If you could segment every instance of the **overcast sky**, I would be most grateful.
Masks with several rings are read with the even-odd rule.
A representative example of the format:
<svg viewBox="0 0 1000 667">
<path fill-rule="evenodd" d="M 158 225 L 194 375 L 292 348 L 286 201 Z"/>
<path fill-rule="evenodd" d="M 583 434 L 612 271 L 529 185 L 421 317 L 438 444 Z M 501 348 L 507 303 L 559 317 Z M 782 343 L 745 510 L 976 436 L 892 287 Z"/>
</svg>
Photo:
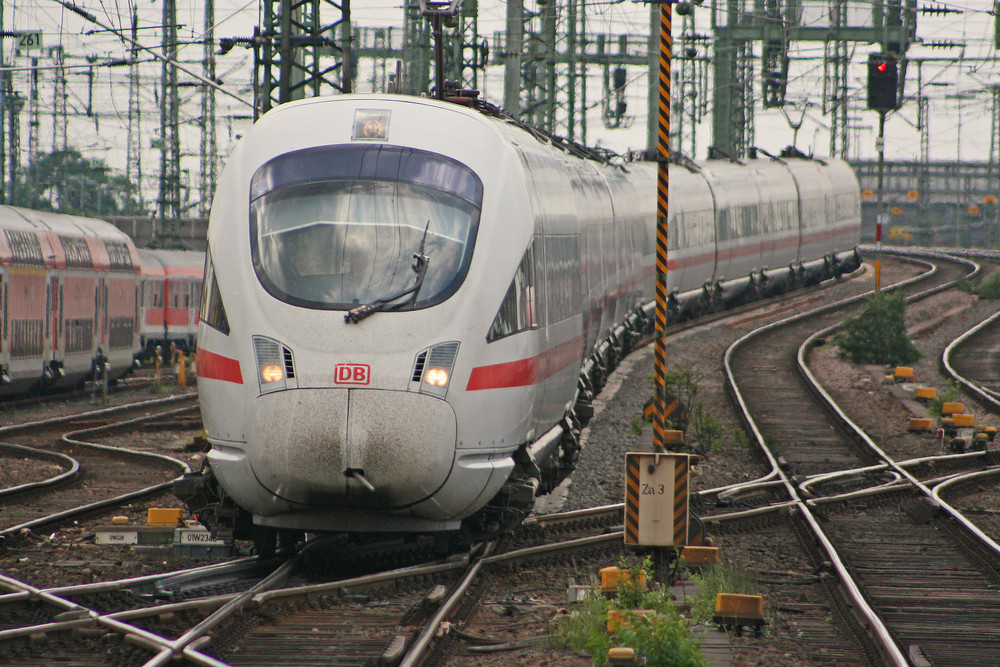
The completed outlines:
<svg viewBox="0 0 1000 667">
<path fill-rule="evenodd" d="M 908 51 L 911 58 L 940 59 L 923 65 L 922 75 L 930 101 L 931 160 L 988 160 L 992 106 L 987 86 L 999 84 L 997 53 L 993 48 L 994 19 L 989 13 L 993 0 L 970 0 L 966 3 L 918 1 L 919 6 L 952 9 L 959 13 L 918 14 L 918 43 Z M 121 40 L 52 0 L 6 1 L 3 10 L 4 30 L 43 30 L 43 47 L 62 46 L 67 56 L 70 112 L 93 111 L 93 115 L 72 118 L 69 134 L 71 143 L 90 156 L 105 159 L 111 166 L 125 170 L 124 137 L 127 114 L 127 68 L 95 68 L 90 86 L 86 58 L 113 59 L 127 56 Z M 773 151 L 793 142 L 789 119 L 803 122 L 796 139 L 799 148 L 822 155 L 829 151 L 829 121 L 818 104 L 823 81 L 822 45 L 814 43 L 793 43 L 788 112 L 757 110 L 755 143 Z M 248 88 L 252 77 L 252 52 L 238 47 L 218 59 L 218 73 L 232 97 L 218 96 L 220 152 L 224 155 L 249 122 L 238 117 L 249 114 L 249 107 L 235 99 L 253 100 Z M 631 129 L 604 129 L 599 104 L 588 115 L 588 142 L 620 151 L 643 148 L 647 78 L 641 68 L 629 69 L 629 113 L 637 116 Z M 588 2 L 587 32 L 644 35 L 649 31 L 649 8 L 645 3 L 627 2 Z M 901 111 L 889 116 L 886 128 L 886 159 L 911 160 L 921 156 L 916 103 L 908 100 Z M 257 1 L 216 0 L 216 38 L 250 36 L 260 21 Z M 181 58 L 192 71 L 200 71 L 203 3 L 178 0 L 179 39 L 192 43 L 181 50 Z M 402 24 L 402 5 L 389 2 L 354 0 L 350 8 L 355 25 L 385 26 Z M 851 117 L 850 156 L 874 157 L 877 114 L 859 107 Z M 26 97 L 30 55 L 40 56 L 39 67 L 51 65 L 45 50 L 16 52 L 16 39 L 3 39 L 4 62 L 15 69 L 15 87 Z M 114 0 L 78 0 L 78 4 L 105 25 L 127 30 L 132 5 Z M 185 152 L 196 155 L 184 169 L 197 171 L 198 140 L 195 123 L 199 109 L 196 88 L 182 89 Z M 52 70 L 41 69 L 38 93 L 42 112 L 38 133 L 41 153 L 52 149 L 52 117 L 43 112 L 51 108 L 54 91 Z M 158 49 L 162 1 L 142 0 L 138 5 L 141 44 Z M 142 94 L 144 133 L 158 130 L 156 81 L 160 67 L 152 63 L 144 73 L 146 86 Z M 866 54 L 878 46 L 852 42 L 850 84 L 854 95 L 863 102 Z M 487 40 L 504 26 L 505 2 L 480 0 L 480 31 Z M 482 88 L 490 101 L 502 103 L 502 67 L 491 67 Z M 698 129 L 697 157 L 703 157 L 709 143 L 710 121 L 706 118 Z M 154 177 L 158 166 L 153 153 L 144 156 L 144 180 Z M 707 31 L 709 0 L 695 12 L 699 23 Z M 906 95 L 916 94 L 916 68 L 910 67 Z M 868 4 L 859 0 L 849 2 L 854 11 L 864 12 Z M 928 43 L 955 42 L 960 47 L 930 48 Z M 680 21 L 675 15 L 674 41 L 679 39 Z M 596 92 L 591 101 L 600 96 L 600 84 L 595 78 Z M 22 130 L 22 150 L 26 150 L 26 130 Z M 526 0 L 526 6 L 533 9 L 535 0 Z"/>
</svg>

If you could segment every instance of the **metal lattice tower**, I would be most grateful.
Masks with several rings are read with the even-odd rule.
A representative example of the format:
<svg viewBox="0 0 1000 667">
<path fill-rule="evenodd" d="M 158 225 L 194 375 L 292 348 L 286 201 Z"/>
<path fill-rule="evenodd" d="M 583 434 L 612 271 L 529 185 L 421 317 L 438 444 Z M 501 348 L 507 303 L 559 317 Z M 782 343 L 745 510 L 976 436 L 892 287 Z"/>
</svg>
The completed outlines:
<svg viewBox="0 0 1000 667">
<path fill-rule="evenodd" d="M 50 53 L 54 66 L 55 78 L 53 90 L 52 151 L 66 151 L 68 147 L 67 126 L 67 82 L 64 67 L 64 52 L 62 46 L 51 47 Z"/>
<path fill-rule="evenodd" d="M 524 26 L 524 57 L 522 63 L 521 76 L 522 84 L 518 115 L 529 123 L 554 131 L 556 30 L 556 2 L 542 4 L 537 11 L 531 12 L 526 10 L 523 16 Z"/>
<path fill-rule="evenodd" d="M 849 104 L 848 83 L 848 72 L 850 60 L 847 41 L 837 39 L 826 42 L 824 50 L 824 85 L 822 105 L 823 113 L 830 116 L 830 156 L 846 158 L 848 154 L 848 132 L 847 128 Z M 836 14 L 840 15 L 839 5 Z"/>
<path fill-rule="evenodd" d="M 730 0 L 717 14 L 713 7 L 713 30 L 716 35 L 713 63 L 713 125 L 711 155 L 713 148 L 723 156 L 738 157 L 743 156 L 752 142 L 748 135 L 752 130 L 753 93 L 751 84 L 752 78 L 753 56 L 752 42 L 734 36 L 728 28 L 739 24 L 741 18 L 746 14 L 743 0 Z"/>
<path fill-rule="evenodd" d="M 991 128 L 990 151 L 989 157 L 990 173 L 997 174 L 1000 169 L 1000 85 L 994 84 L 991 89 L 992 97 L 992 107 Z"/>
<path fill-rule="evenodd" d="M 157 216 L 160 226 L 154 242 L 160 247 L 174 247 L 179 243 L 180 233 L 181 201 L 179 114 L 179 102 L 177 69 L 167 61 L 176 57 L 177 31 L 176 8 L 175 0 L 164 0 L 162 14 L 163 43 L 161 48 L 164 58 L 161 69 L 160 104 L 160 175 L 157 205 Z"/>
<path fill-rule="evenodd" d="M 477 42 L 478 36 L 478 0 L 464 0 L 457 16 L 455 28 L 451 41 L 451 48 L 445 51 L 446 55 L 447 78 L 457 83 L 459 88 L 479 90 L 479 72 L 485 65 L 484 53 Z"/>
<path fill-rule="evenodd" d="M 695 30 L 694 13 L 681 16 L 681 28 L 679 38 L 674 41 L 674 50 L 679 52 L 672 55 L 674 81 L 672 85 L 672 112 L 671 121 L 672 139 L 671 152 L 675 151 L 691 156 L 696 155 L 697 145 L 696 127 L 703 119 L 707 111 L 708 95 L 707 77 L 708 69 L 708 60 L 700 52 L 706 45 L 708 38 L 698 35 Z"/>
<path fill-rule="evenodd" d="M 753 123 L 754 97 L 745 89 L 751 85 L 753 52 L 745 45 L 760 42 L 762 46 L 762 94 L 764 108 L 783 106 L 788 74 L 788 47 L 795 41 L 823 42 L 826 46 L 824 81 L 824 112 L 831 116 L 831 153 L 847 156 L 849 105 L 847 70 L 849 62 L 848 42 L 879 44 L 882 51 L 895 52 L 900 60 L 900 86 L 905 80 L 905 53 L 916 32 L 916 0 L 873 0 L 871 13 L 851 15 L 844 1 L 814 0 L 713 0 L 711 9 L 715 48 L 713 83 L 713 146 L 722 154 L 740 158 L 753 140 L 747 136 L 747 128 Z"/>
<path fill-rule="evenodd" d="M 930 160 L 930 139 L 929 116 L 929 99 L 924 93 L 922 75 L 922 62 L 918 62 L 918 92 L 917 96 L 918 106 L 917 124 L 920 131 L 920 163 L 922 167 L 917 191 L 923 196 L 927 189 L 927 181 L 928 167 Z"/>
<path fill-rule="evenodd" d="M 432 39 L 429 25 L 422 15 L 419 0 L 406 0 L 404 7 L 404 39 L 402 65 L 402 81 L 396 83 L 401 93 L 412 95 L 418 95 L 422 93 L 429 93 L 431 85 L 430 65 L 433 51 Z"/>
<path fill-rule="evenodd" d="M 286 102 L 333 92 L 348 93 L 352 91 L 351 38 L 350 5 L 348 0 L 340 4 L 324 0 L 269 0 L 264 3 L 265 25 L 258 32 L 255 40 L 256 86 L 255 113 L 259 116 L 273 107 Z"/>
<path fill-rule="evenodd" d="M 200 154 L 199 215 L 207 217 L 210 211 L 212 198 L 215 189 L 217 173 L 216 95 L 216 89 L 208 85 L 201 85 L 200 129 Z M 214 47 L 214 27 L 215 21 L 214 0 L 205 0 L 203 42 L 203 77 L 211 81 L 216 81 L 216 61 Z"/>
<path fill-rule="evenodd" d="M 737 52 L 738 74 L 737 84 L 742 86 L 743 94 L 740 111 L 733 114 L 733 122 L 742 122 L 742 127 L 737 129 L 741 138 L 740 155 L 745 154 L 746 150 L 755 143 L 755 109 L 754 76 L 755 72 L 754 61 L 754 42 L 744 41 L 738 44 Z"/>
<path fill-rule="evenodd" d="M 752 76 L 753 70 L 753 46 L 751 42 L 720 37 L 715 44 L 713 64 L 713 148 L 724 157 L 739 157 L 745 154 L 752 142 L 753 104 Z"/>
<path fill-rule="evenodd" d="M 133 45 L 130 54 L 130 58 L 128 79 L 129 91 L 128 120 L 128 128 L 126 140 L 126 175 L 130 183 L 134 185 L 141 206 L 143 202 L 142 171 L 142 137 L 140 99 L 139 69 L 136 49 Z M 131 33 L 131 44 L 136 44 L 138 40 L 138 28 L 137 11 L 134 7 L 132 16 Z"/>
<path fill-rule="evenodd" d="M 39 81 L 38 58 L 33 56 L 30 60 L 31 64 L 28 105 L 28 114 L 29 118 L 28 129 L 28 164 L 34 166 L 37 162 L 38 154 L 39 132 Z"/>
<path fill-rule="evenodd" d="M 516 104 L 513 97 L 514 89 L 505 87 L 505 106 L 510 112 L 526 121 L 574 141 L 586 143 L 586 72 L 584 59 L 577 56 L 586 48 L 585 5 L 582 0 L 563 0 L 563 2 L 537 2 L 538 10 L 524 10 L 522 2 L 516 3 L 517 7 L 508 7 L 508 52 L 513 52 L 519 40 L 521 48 L 516 63 L 508 62 L 508 76 L 515 64 L 519 66 L 519 91 Z M 518 18 L 513 13 L 520 6 L 521 25 L 513 28 L 510 23 Z"/>
<path fill-rule="evenodd" d="M 7 130 L 8 146 L 7 161 L 6 204 L 17 205 L 13 184 L 16 183 L 20 168 L 19 160 L 20 152 L 20 112 L 24 105 L 24 99 L 13 92 L 10 72 L 4 72 L 4 97 L 6 101 L 7 117 Z"/>
</svg>

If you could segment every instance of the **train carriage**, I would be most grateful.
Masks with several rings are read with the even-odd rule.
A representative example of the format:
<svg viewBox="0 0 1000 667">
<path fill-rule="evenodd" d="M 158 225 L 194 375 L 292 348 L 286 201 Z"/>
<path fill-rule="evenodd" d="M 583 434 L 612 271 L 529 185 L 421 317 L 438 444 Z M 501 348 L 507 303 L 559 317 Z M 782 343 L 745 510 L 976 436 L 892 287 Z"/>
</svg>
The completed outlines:
<svg viewBox="0 0 1000 667">
<path fill-rule="evenodd" d="M 607 163 L 500 116 L 441 101 L 390 95 L 346 95 L 284 104 L 265 115 L 241 140 L 220 179 L 209 228 L 204 313 L 198 339 L 201 406 L 210 444 L 209 469 L 183 480 L 177 491 L 214 529 L 234 535 L 283 531 L 449 531 L 527 511 L 534 496 L 552 485 L 551 469 L 574 461 L 576 410 L 588 388 L 580 369 L 602 366 L 602 350 L 620 349 L 622 331 L 648 325 L 653 300 L 657 172 L 654 163 Z M 671 165 L 671 242 L 668 284 L 674 314 L 704 312 L 734 297 L 797 283 L 797 277 L 856 265 L 861 211 L 858 184 L 842 162 L 789 159 Z M 221 508 L 236 505 L 243 518 L 229 522 Z"/>
<path fill-rule="evenodd" d="M 172 346 L 193 353 L 196 345 L 205 258 L 204 252 L 184 250 L 140 249 L 138 251 L 141 264 L 141 283 L 140 296 L 141 310 L 139 340 L 141 354 L 148 357 L 153 354 L 156 347 L 160 345 L 165 353 Z"/>
<path fill-rule="evenodd" d="M 131 240 L 112 225 L 99 220 L 0 205 L 0 295 L 3 311 L 0 333 L 0 396 L 19 395 L 36 391 L 55 390 L 79 384 L 92 375 L 97 364 L 102 364 L 114 380 L 130 370 L 138 339 L 138 306 L 136 294 L 139 265 L 137 252 Z"/>
</svg>

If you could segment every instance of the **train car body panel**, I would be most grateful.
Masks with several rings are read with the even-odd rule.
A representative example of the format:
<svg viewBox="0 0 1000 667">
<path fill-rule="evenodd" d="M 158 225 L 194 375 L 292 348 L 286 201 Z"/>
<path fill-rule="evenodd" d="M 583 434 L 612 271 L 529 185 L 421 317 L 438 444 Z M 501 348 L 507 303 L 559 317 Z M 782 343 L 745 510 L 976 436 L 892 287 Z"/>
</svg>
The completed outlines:
<svg viewBox="0 0 1000 667">
<path fill-rule="evenodd" d="M 204 422 L 212 448 L 207 458 L 221 489 L 262 526 L 307 530 L 394 531 L 452 530 L 500 493 L 519 494 L 511 480 L 528 482 L 539 470 L 527 451 L 572 412 L 580 390 L 580 369 L 630 317 L 639 317 L 652 300 L 654 283 L 656 167 L 645 163 L 615 167 L 580 158 L 513 123 L 437 100 L 387 95 L 346 96 L 292 102 L 270 111 L 240 141 L 220 179 L 212 214 L 199 341 L 199 389 Z M 672 165 L 671 250 L 668 286 L 673 295 L 697 295 L 719 282 L 801 262 L 799 217 L 805 199 L 782 162 L 735 163 L 716 161 L 689 168 Z M 833 242 L 807 248 L 811 260 L 831 253 Z M 847 210 L 847 195 L 816 210 Z"/>
<path fill-rule="evenodd" d="M 135 291 L 139 257 L 131 240 L 109 223 L 87 218 L 0 206 L 0 286 L 3 290 L 4 322 L 0 347 L 0 396 L 10 396 L 77 385 L 93 373 L 100 362 L 111 380 L 129 372 L 137 341 Z"/>
<path fill-rule="evenodd" d="M 139 298 L 141 304 L 140 345 L 148 356 L 158 344 L 165 351 L 172 345 L 192 352 L 195 348 L 199 318 L 205 255 L 199 251 L 138 249 L 142 267 L 142 278 Z"/>
<path fill-rule="evenodd" d="M 668 232 L 668 292 L 677 292 L 683 289 L 713 283 L 718 279 L 717 254 L 717 229 L 714 223 L 716 206 L 713 192 L 706 180 L 697 173 L 671 164 L 670 173 L 670 188 L 675 194 L 670 198 Z M 641 202 L 655 196 L 655 187 L 651 187 L 641 197 Z M 652 286 L 647 286 L 644 293 L 651 293 Z M 655 275 L 650 275 L 649 280 L 655 280 Z"/>
</svg>

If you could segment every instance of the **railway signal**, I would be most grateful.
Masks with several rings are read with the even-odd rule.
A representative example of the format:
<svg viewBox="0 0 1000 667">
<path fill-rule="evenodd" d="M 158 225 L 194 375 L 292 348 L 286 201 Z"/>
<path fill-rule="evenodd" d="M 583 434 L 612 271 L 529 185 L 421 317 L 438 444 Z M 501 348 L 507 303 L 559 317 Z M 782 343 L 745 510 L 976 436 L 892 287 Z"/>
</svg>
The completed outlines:
<svg viewBox="0 0 1000 667">
<path fill-rule="evenodd" d="M 867 104 L 869 109 L 884 111 L 897 109 L 899 107 L 898 100 L 898 84 L 899 76 L 897 59 L 892 55 L 883 53 L 871 53 L 868 58 L 868 71 Z"/>
</svg>

